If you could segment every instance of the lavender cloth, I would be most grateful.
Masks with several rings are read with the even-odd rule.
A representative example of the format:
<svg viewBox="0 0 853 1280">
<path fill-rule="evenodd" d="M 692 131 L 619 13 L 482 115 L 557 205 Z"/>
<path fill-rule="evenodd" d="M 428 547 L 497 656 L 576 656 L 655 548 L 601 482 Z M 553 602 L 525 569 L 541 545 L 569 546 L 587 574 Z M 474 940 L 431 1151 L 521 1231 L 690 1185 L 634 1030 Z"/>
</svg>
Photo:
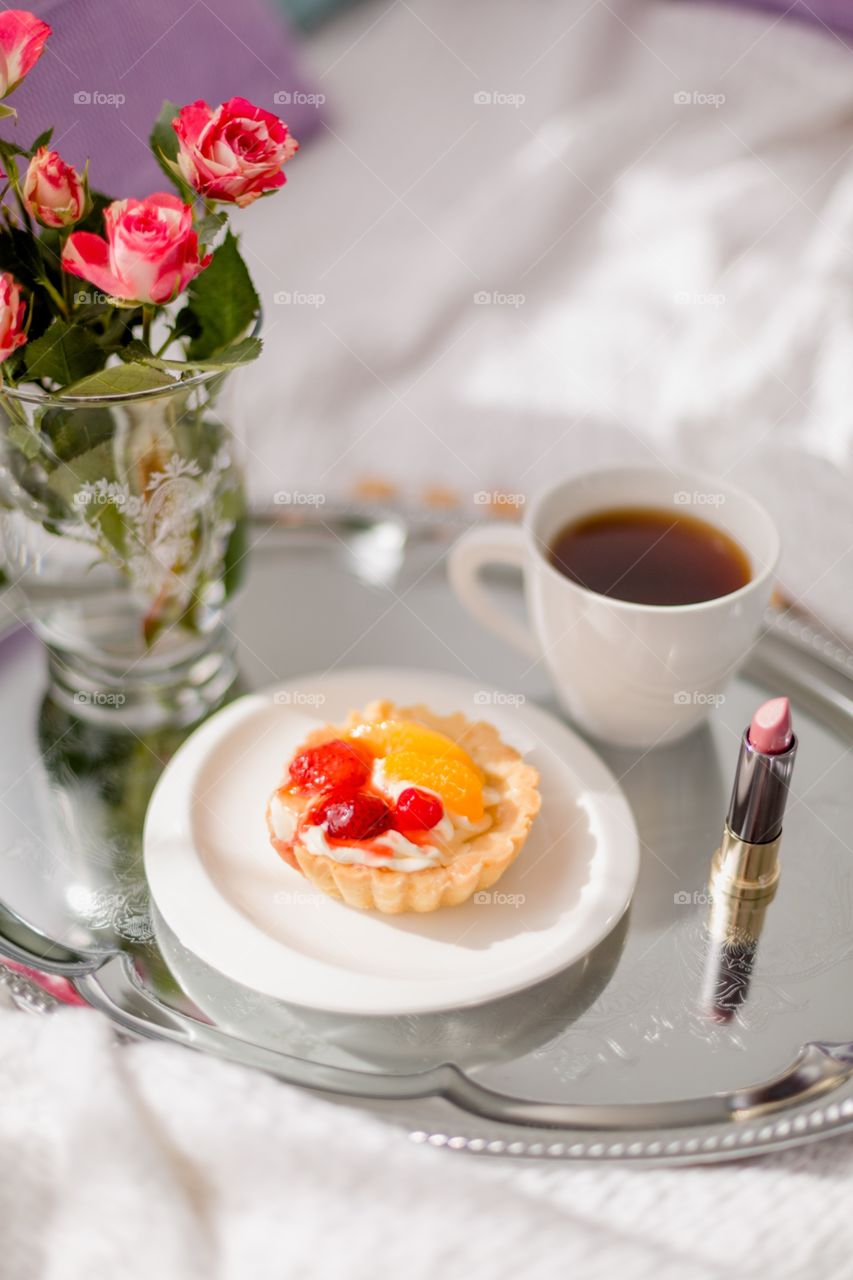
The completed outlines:
<svg viewBox="0 0 853 1280">
<path fill-rule="evenodd" d="M 777 14 L 799 19 L 840 32 L 853 35 L 853 0 L 727 0 L 738 7 L 757 8 Z"/>
<path fill-rule="evenodd" d="M 297 47 L 280 14 L 264 0 L 145 0 L 38 0 L 33 10 L 54 29 L 43 56 L 11 100 L 18 113 L 18 123 L 3 121 L 3 134 L 28 145 L 42 129 L 55 125 L 54 144 L 66 160 L 80 167 L 91 157 L 91 185 L 114 196 L 144 196 L 167 185 L 148 148 L 147 136 L 165 98 L 182 104 L 202 97 L 214 105 L 238 94 L 281 116 L 301 141 L 319 125 L 318 107 L 310 104 L 311 87 L 300 70 Z"/>
</svg>

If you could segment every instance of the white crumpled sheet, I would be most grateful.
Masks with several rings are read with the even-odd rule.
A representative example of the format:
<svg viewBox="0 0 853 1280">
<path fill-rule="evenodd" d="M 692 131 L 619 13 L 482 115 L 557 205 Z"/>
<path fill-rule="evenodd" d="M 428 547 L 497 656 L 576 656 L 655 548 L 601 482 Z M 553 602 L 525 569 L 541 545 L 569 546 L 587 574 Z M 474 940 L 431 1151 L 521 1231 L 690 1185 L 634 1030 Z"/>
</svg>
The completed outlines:
<svg viewBox="0 0 853 1280">
<path fill-rule="evenodd" d="M 530 492 L 559 473 L 611 458 L 686 460 L 745 484 L 770 505 L 784 530 L 782 582 L 792 596 L 853 639 L 851 456 L 853 418 L 853 53 L 824 28 L 709 4 L 571 0 L 419 0 L 355 8 L 310 50 L 327 101 L 328 129 L 293 161 L 286 192 L 252 206 L 242 217 L 252 268 L 263 286 L 267 353 L 242 379 L 239 416 L 250 446 L 252 493 L 258 503 L 296 491 L 335 496 L 382 477 L 407 501 L 419 501 L 430 488 L 450 489 L 468 506 L 476 492 Z M 476 305 L 477 292 L 524 300 Z"/>
<path fill-rule="evenodd" d="M 0 1277 L 4 1280 L 87 1280 L 107 1274 L 131 1280 L 545 1280 L 579 1274 L 590 1280 L 705 1280 L 730 1278 L 848 1280 L 853 1249 L 853 1222 L 849 1210 L 853 1147 L 843 1139 L 744 1164 L 677 1170 L 596 1169 L 465 1157 L 409 1144 L 399 1131 L 373 1118 L 300 1094 L 267 1078 L 184 1050 L 153 1044 L 119 1046 L 98 1014 L 74 1009 L 44 1019 L 0 1011 Z"/>
</svg>

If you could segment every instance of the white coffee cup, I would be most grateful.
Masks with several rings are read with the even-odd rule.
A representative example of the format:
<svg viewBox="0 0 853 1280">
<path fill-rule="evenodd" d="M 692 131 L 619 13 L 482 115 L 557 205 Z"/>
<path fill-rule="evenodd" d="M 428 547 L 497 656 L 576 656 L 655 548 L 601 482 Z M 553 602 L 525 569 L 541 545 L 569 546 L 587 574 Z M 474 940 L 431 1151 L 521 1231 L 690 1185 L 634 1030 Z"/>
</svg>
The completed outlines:
<svg viewBox="0 0 853 1280">
<path fill-rule="evenodd" d="M 624 746 L 651 747 L 681 738 L 722 702 L 727 683 L 742 664 L 756 638 L 770 595 L 779 553 L 779 535 L 768 513 L 747 493 L 694 472 L 638 466 L 597 470 L 565 479 L 540 495 L 529 507 L 523 526 L 496 524 L 471 528 L 452 548 L 448 568 L 452 588 L 474 616 L 536 662 L 545 661 L 563 707 L 580 728 L 598 738 Z M 597 512 L 624 507 L 647 507 L 694 515 L 731 536 L 747 555 L 751 568 L 750 582 L 732 593 L 700 603 L 672 606 L 638 604 L 594 592 L 564 577 L 549 561 L 549 549 L 558 533 L 571 521 Z M 480 571 L 489 564 L 508 564 L 523 569 L 527 607 L 533 630 L 503 610 L 483 582 Z"/>
</svg>

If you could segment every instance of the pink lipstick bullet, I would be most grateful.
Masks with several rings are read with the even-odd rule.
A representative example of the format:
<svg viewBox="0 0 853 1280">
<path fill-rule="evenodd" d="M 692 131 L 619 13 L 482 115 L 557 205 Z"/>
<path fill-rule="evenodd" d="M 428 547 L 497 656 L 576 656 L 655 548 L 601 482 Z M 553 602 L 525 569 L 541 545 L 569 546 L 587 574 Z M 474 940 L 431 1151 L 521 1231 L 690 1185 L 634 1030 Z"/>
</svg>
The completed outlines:
<svg viewBox="0 0 853 1280">
<path fill-rule="evenodd" d="M 749 741 L 755 750 L 768 755 L 776 755 L 789 750 L 793 737 L 792 721 L 789 701 L 785 696 L 766 701 L 755 713 L 748 729 Z"/>
</svg>

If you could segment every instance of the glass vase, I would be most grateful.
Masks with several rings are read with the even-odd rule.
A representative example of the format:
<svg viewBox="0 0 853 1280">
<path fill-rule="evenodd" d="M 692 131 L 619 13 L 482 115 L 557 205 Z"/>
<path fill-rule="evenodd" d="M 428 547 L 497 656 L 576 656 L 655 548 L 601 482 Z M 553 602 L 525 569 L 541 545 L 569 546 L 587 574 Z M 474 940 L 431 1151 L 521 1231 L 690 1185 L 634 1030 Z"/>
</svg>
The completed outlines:
<svg viewBox="0 0 853 1280">
<path fill-rule="evenodd" d="M 165 387 L 99 398 L 48 396 L 37 389 L 0 389 L 0 538 L 7 577 L 22 599 L 28 620 L 47 646 L 51 696 L 75 714 L 141 731 L 194 722 L 224 699 L 237 674 L 227 606 L 239 582 L 245 551 L 245 499 L 233 438 L 218 408 L 227 373 L 201 372 Z"/>
</svg>

